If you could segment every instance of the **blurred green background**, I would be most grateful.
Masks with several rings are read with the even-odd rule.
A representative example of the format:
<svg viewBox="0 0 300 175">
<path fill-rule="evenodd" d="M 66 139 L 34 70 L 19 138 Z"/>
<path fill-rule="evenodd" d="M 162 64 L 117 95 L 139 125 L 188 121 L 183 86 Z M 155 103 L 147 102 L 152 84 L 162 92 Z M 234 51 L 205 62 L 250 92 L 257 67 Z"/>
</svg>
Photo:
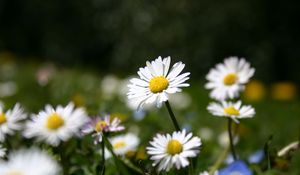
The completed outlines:
<svg viewBox="0 0 300 175">
<path fill-rule="evenodd" d="M 298 74 L 300 51 L 299 16 L 299 1 L 293 0 L 286 1 L 274 0 L 229 0 L 225 1 L 193 0 L 189 1 L 185 0 L 159 1 L 131 0 L 126 1 L 110 0 L 90 0 L 86 1 L 78 0 L 0 0 L 0 51 L 10 51 L 25 59 L 51 60 L 65 66 L 86 66 L 101 72 L 131 73 L 144 64 L 146 60 L 153 59 L 160 55 L 165 56 L 172 56 L 174 61 L 183 60 L 187 65 L 187 69 L 192 72 L 193 77 L 203 78 L 208 69 L 225 57 L 233 55 L 247 58 L 257 69 L 257 77 L 266 81 L 285 80 L 300 82 Z"/>
</svg>

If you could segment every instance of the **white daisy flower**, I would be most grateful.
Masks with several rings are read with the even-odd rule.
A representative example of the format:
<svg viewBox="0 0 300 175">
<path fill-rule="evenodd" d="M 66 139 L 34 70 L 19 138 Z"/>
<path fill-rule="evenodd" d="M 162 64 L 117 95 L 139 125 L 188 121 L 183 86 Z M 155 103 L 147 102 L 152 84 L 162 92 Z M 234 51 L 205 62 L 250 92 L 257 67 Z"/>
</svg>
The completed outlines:
<svg viewBox="0 0 300 175">
<path fill-rule="evenodd" d="M 147 147 L 147 153 L 151 156 L 151 160 L 154 160 L 153 166 L 158 165 L 158 171 L 164 170 L 169 171 L 174 165 L 178 169 L 188 166 L 189 164 L 188 158 L 192 157 L 196 157 L 199 152 L 200 152 L 201 140 L 199 137 L 193 137 L 192 133 L 187 134 L 185 130 L 181 131 L 175 132 L 171 135 L 169 134 L 165 135 L 157 134 L 150 143 L 151 147 Z"/>
<path fill-rule="evenodd" d="M 104 132 L 116 132 L 124 130 L 125 128 L 124 126 L 120 125 L 121 121 L 120 119 L 116 117 L 112 119 L 110 115 L 106 115 L 102 118 L 100 117 L 96 117 L 92 118 L 83 126 L 82 131 L 84 134 L 88 134 L 93 133 L 92 135 L 95 139 L 94 138 L 94 143 L 96 144 L 100 142 L 102 142 L 102 136 Z"/>
<path fill-rule="evenodd" d="M 1 175 L 58 175 L 60 171 L 60 167 L 56 161 L 50 156 L 44 152 L 41 151 L 35 148 L 32 148 L 28 150 L 20 150 L 9 155 L 8 160 L 7 162 L 2 161 L 1 163 L 0 161 L 0 171 Z"/>
<path fill-rule="evenodd" d="M 140 142 L 140 139 L 135 134 L 131 133 L 127 133 L 126 135 L 122 135 L 114 137 L 110 139 L 109 138 L 111 145 L 112 143 L 113 150 L 116 155 L 120 155 L 123 156 L 127 153 L 131 151 L 136 151 L 137 148 Z"/>
<path fill-rule="evenodd" d="M 244 58 L 238 59 L 238 57 L 230 57 L 226 59 L 225 59 L 223 64 L 221 63 L 217 64 L 215 68 L 211 69 L 206 77 L 206 78 L 209 82 L 205 85 L 205 88 L 210 89 L 212 90 L 210 94 L 210 97 L 217 100 L 221 101 L 227 99 L 232 99 L 238 97 L 240 92 L 244 89 L 245 85 L 253 75 L 255 71 L 255 69 L 250 67 L 250 63 L 246 62 Z"/>
<path fill-rule="evenodd" d="M 25 131 L 24 132 L 24 136 L 28 138 L 35 137 L 39 138 L 37 140 L 43 141 L 54 146 L 58 146 L 61 141 L 66 141 L 74 135 L 79 135 L 80 129 L 88 120 L 85 110 L 82 108 L 75 108 L 73 103 L 69 103 L 66 107 L 58 106 L 54 109 L 51 105 L 46 105 L 45 110 L 41 111 L 37 114 L 32 116 L 32 121 L 27 122 Z"/>
<path fill-rule="evenodd" d="M 161 104 L 169 99 L 169 94 L 173 94 L 177 92 L 181 92 L 181 87 L 187 87 L 190 85 L 184 82 L 189 79 L 190 72 L 179 75 L 185 66 L 182 62 L 178 62 L 173 65 L 170 70 L 170 66 L 171 58 L 169 57 L 163 58 L 159 57 L 152 62 L 146 61 L 146 67 L 139 69 L 138 74 L 140 78 L 133 78 L 129 81 L 132 83 L 128 85 L 129 91 L 127 94 L 129 99 L 134 101 L 139 108 L 145 104 L 154 103 L 156 102 L 157 106 L 161 106 Z"/>
<path fill-rule="evenodd" d="M 242 102 L 240 101 L 235 102 L 237 103 L 223 101 L 220 103 L 213 102 L 209 104 L 207 108 L 209 112 L 215 116 L 228 117 L 232 119 L 237 123 L 239 123 L 238 119 L 247 118 L 251 118 L 255 115 L 255 111 L 253 107 L 249 105 L 242 106 Z"/>
<path fill-rule="evenodd" d="M 0 158 L 3 158 L 6 154 L 6 148 L 2 148 L 4 147 L 0 144 Z"/>
<path fill-rule="evenodd" d="M 12 135 L 16 132 L 14 131 L 20 130 L 22 129 L 22 125 L 21 120 L 23 120 L 25 119 L 27 115 L 24 112 L 22 107 L 18 104 L 16 104 L 12 110 L 9 110 L 6 112 L 3 111 L 3 107 L 4 106 L 0 105 L 0 142 L 3 142 L 5 139 L 6 135 Z"/>
</svg>

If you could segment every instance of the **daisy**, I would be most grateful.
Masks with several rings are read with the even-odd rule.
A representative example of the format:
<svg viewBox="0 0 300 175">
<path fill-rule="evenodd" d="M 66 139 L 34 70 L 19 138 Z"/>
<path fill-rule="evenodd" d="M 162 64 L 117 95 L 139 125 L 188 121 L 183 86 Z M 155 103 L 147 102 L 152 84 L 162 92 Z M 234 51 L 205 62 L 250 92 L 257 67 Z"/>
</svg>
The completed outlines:
<svg viewBox="0 0 300 175">
<path fill-rule="evenodd" d="M 211 69 L 206 77 L 206 78 L 209 82 L 205 85 L 205 88 L 210 89 L 212 90 L 210 94 L 211 98 L 221 101 L 227 99 L 232 99 L 238 97 L 240 92 L 244 89 L 245 85 L 253 75 L 255 71 L 255 69 L 250 67 L 250 63 L 246 62 L 244 58 L 238 59 L 238 57 L 230 57 L 226 59 L 225 59 L 223 64 L 221 63 L 217 64 L 215 68 Z"/>
<path fill-rule="evenodd" d="M 9 155 L 8 160 L 7 162 L 0 162 L 0 174 L 3 175 L 58 175 L 60 171 L 60 167 L 56 161 L 50 156 L 44 152 L 41 151 L 35 148 L 32 148 L 28 150 L 20 150 Z"/>
<path fill-rule="evenodd" d="M 79 135 L 80 128 L 85 124 L 88 118 L 84 109 L 82 108 L 75 108 L 73 103 L 69 103 L 66 107 L 58 106 L 54 109 L 51 105 L 46 105 L 45 110 L 41 111 L 37 114 L 32 116 L 32 121 L 27 122 L 25 131 L 24 132 L 24 136 L 28 138 L 37 137 L 39 141 L 44 141 L 49 144 L 53 146 L 58 146 L 61 141 L 66 141 L 74 135 Z"/>
<path fill-rule="evenodd" d="M 6 148 L 2 148 L 4 147 L 0 144 L 0 158 L 3 158 L 6 154 Z"/>
<path fill-rule="evenodd" d="M 112 119 L 110 115 L 106 115 L 102 118 L 100 117 L 92 118 L 90 119 L 83 128 L 82 131 L 84 134 L 88 134 L 93 133 L 93 135 L 91 136 L 95 137 L 94 143 L 97 144 L 97 143 L 102 141 L 102 136 L 104 132 L 116 132 L 124 130 L 125 128 L 124 126 L 120 125 L 121 120 L 120 119 L 116 117 Z"/>
<path fill-rule="evenodd" d="M 9 110 L 6 112 L 3 111 L 3 107 L 4 106 L 0 105 L 0 142 L 4 142 L 6 135 L 12 135 L 16 132 L 15 131 L 22 129 L 22 125 L 21 120 L 24 120 L 26 117 L 26 115 L 23 110 L 19 104 L 16 104 L 12 110 Z"/>
<path fill-rule="evenodd" d="M 137 148 L 140 142 L 140 140 L 135 134 L 131 133 L 127 133 L 126 135 L 122 135 L 114 137 L 110 139 L 109 140 L 113 148 L 114 153 L 117 155 L 125 156 L 126 154 L 132 151 L 136 151 Z M 111 157 L 111 154 L 107 152 L 106 157 L 107 158 Z"/>
<path fill-rule="evenodd" d="M 169 99 L 169 94 L 173 94 L 177 92 L 181 92 L 181 87 L 187 87 L 190 85 L 184 82 L 189 79 L 190 72 L 179 75 L 185 66 L 182 62 L 178 62 L 173 65 L 170 70 L 170 66 L 171 58 L 169 57 L 163 58 L 159 57 L 152 62 L 146 61 L 146 67 L 140 68 L 138 72 L 139 78 L 133 78 L 129 81 L 132 83 L 128 85 L 129 91 L 127 94 L 129 99 L 134 101 L 139 108 L 145 104 L 156 103 L 158 107 L 162 105 L 161 104 Z"/>
<path fill-rule="evenodd" d="M 188 166 L 189 164 L 188 158 L 192 157 L 196 157 L 200 150 L 201 143 L 201 139 L 197 137 L 192 137 L 192 133 L 187 134 L 185 130 L 181 131 L 175 132 L 171 135 L 169 134 L 165 135 L 157 134 L 150 143 L 151 147 L 147 147 L 147 153 L 151 156 L 151 160 L 154 160 L 153 166 L 158 165 L 158 171 L 164 170 L 168 171 L 175 165 L 177 169 L 179 169 Z"/>
<path fill-rule="evenodd" d="M 242 106 L 242 102 L 240 101 L 235 102 L 237 103 L 223 101 L 220 103 L 213 102 L 209 104 L 207 108 L 209 112 L 215 116 L 228 117 L 232 119 L 237 123 L 239 123 L 238 119 L 247 118 L 252 118 L 255 114 L 255 110 L 250 105 Z"/>
</svg>

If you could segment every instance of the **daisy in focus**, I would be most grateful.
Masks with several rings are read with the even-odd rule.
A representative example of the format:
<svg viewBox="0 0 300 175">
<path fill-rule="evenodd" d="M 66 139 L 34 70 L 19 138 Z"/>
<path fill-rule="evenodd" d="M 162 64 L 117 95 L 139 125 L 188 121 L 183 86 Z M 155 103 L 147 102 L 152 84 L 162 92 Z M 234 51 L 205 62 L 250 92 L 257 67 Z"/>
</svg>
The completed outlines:
<svg viewBox="0 0 300 175">
<path fill-rule="evenodd" d="M 197 137 L 193 137 L 192 133 L 187 133 L 184 129 L 183 131 L 173 132 L 172 136 L 169 134 L 165 135 L 157 134 L 150 143 L 151 147 L 147 147 L 147 153 L 151 156 L 151 160 L 154 160 L 153 166 L 158 165 L 158 171 L 164 170 L 169 171 L 174 165 L 178 169 L 188 166 L 189 162 L 188 158 L 192 157 L 196 157 L 200 150 L 201 143 L 201 139 Z"/>
<path fill-rule="evenodd" d="M 249 105 L 242 106 L 242 102 L 240 101 L 235 102 L 237 103 L 223 101 L 220 103 L 213 102 L 208 105 L 207 109 L 212 115 L 217 116 L 224 117 L 228 117 L 235 121 L 237 123 L 239 123 L 238 119 L 247 118 L 251 118 L 255 115 L 255 111 L 253 107 Z"/>
<path fill-rule="evenodd" d="M 43 141 L 53 146 L 58 146 L 61 141 L 66 141 L 74 135 L 78 135 L 80 129 L 83 125 L 88 119 L 85 110 L 82 108 L 75 108 L 73 103 L 69 103 L 66 107 L 61 106 L 57 106 L 55 110 L 51 105 L 46 105 L 45 110 L 41 111 L 37 114 L 32 116 L 31 121 L 26 123 L 26 128 L 24 132 L 24 136 L 28 138 L 37 137 L 38 140 Z"/>
<path fill-rule="evenodd" d="M 190 72 L 180 74 L 186 65 L 181 62 L 178 62 L 174 64 L 171 69 L 170 66 L 171 58 L 169 57 L 163 58 L 159 57 L 152 62 L 146 61 L 146 67 L 140 68 L 138 72 L 139 78 L 133 78 L 129 81 L 132 83 L 128 85 L 130 91 L 127 93 L 129 100 L 133 100 L 137 104 L 138 108 L 143 106 L 144 104 L 155 103 L 160 108 L 161 104 L 169 99 L 169 94 L 173 94 L 177 92 L 181 92 L 181 87 L 187 87 L 190 85 L 184 82 L 189 79 Z"/>
<path fill-rule="evenodd" d="M 28 150 L 20 150 L 9 155 L 8 157 L 8 161 L 7 162 L 1 161 L 0 164 L 0 169 L 1 175 L 58 175 L 60 171 L 60 167 L 56 161 L 50 156 L 44 152 L 34 148 L 32 148 Z"/>
<path fill-rule="evenodd" d="M 104 132 L 116 132 L 124 130 L 125 128 L 124 126 L 120 125 L 121 120 L 119 118 L 115 117 L 112 119 L 110 115 L 105 115 L 103 118 L 99 117 L 94 118 L 90 118 L 90 119 L 84 127 L 83 127 L 82 131 L 84 134 L 88 134 L 93 133 L 92 135 L 95 139 L 94 138 L 94 143 L 96 144 L 102 141 L 102 136 Z"/>
<path fill-rule="evenodd" d="M 4 147 L 0 144 L 0 158 L 3 158 L 6 154 L 6 148 L 2 148 Z"/>
<path fill-rule="evenodd" d="M 215 68 L 211 69 L 206 77 L 208 81 L 208 82 L 205 86 L 206 89 L 211 89 L 210 97 L 217 100 L 222 101 L 222 100 L 231 99 L 235 98 L 239 96 L 240 91 L 244 90 L 245 86 L 245 85 L 253 75 L 255 71 L 255 69 L 250 67 L 250 64 L 243 58 L 239 59 L 238 57 L 230 57 L 226 59 L 225 58 L 224 63 L 221 63 L 217 64 Z"/>
<path fill-rule="evenodd" d="M 125 156 L 127 153 L 136 151 L 137 148 L 140 142 L 140 139 L 135 134 L 131 133 L 127 133 L 126 135 L 122 135 L 113 137 L 109 139 L 110 142 L 113 148 L 113 150 L 116 155 Z M 105 154 L 106 158 L 107 158 L 111 157 L 110 151 L 109 153 L 107 150 Z"/>
<path fill-rule="evenodd" d="M 27 116 L 19 104 L 16 104 L 13 109 L 9 110 L 6 112 L 3 111 L 3 107 L 4 106 L 0 105 L 0 142 L 4 142 L 6 135 L 13 135 L 17 130 L 21 130 L 22 128 L 21 120 L 24 120 Z"/>
</svg>

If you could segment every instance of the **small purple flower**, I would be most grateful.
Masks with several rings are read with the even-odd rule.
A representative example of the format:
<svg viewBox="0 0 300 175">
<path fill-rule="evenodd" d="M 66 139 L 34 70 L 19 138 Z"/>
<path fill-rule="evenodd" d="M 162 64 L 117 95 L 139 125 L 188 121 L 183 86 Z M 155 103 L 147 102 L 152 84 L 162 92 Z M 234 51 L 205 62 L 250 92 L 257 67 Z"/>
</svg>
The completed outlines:
<svg viewBox="0 0 300 175">
<path fill-rule="evenodd" d="M 252 171 L 250 170 L 245 162 L 241 160 L 238 160 L 234 162 L 228 166 L 224 168 L 219 171 L 219 175 L 253 175 Z"/>
<path fill-rule="evenodd" d="M 116 132 L 124 130 L 125 128 L 124 126 L 120 125 L 121 120 L 117 118 L 113 118 L 112 120 L 110 115 L 104 115 L 103 117 L 99 117 L 99 116 L 92 118 L 85 124 L 82 130 L 82 133 L 85 135 L 93 133 L 92 136 L 93 138 L 94 136 L 94 143 L 96 144 L 102 141 L 102 136 L 105 131 L 105 133 L 112 132 Z"/>
</svg>

